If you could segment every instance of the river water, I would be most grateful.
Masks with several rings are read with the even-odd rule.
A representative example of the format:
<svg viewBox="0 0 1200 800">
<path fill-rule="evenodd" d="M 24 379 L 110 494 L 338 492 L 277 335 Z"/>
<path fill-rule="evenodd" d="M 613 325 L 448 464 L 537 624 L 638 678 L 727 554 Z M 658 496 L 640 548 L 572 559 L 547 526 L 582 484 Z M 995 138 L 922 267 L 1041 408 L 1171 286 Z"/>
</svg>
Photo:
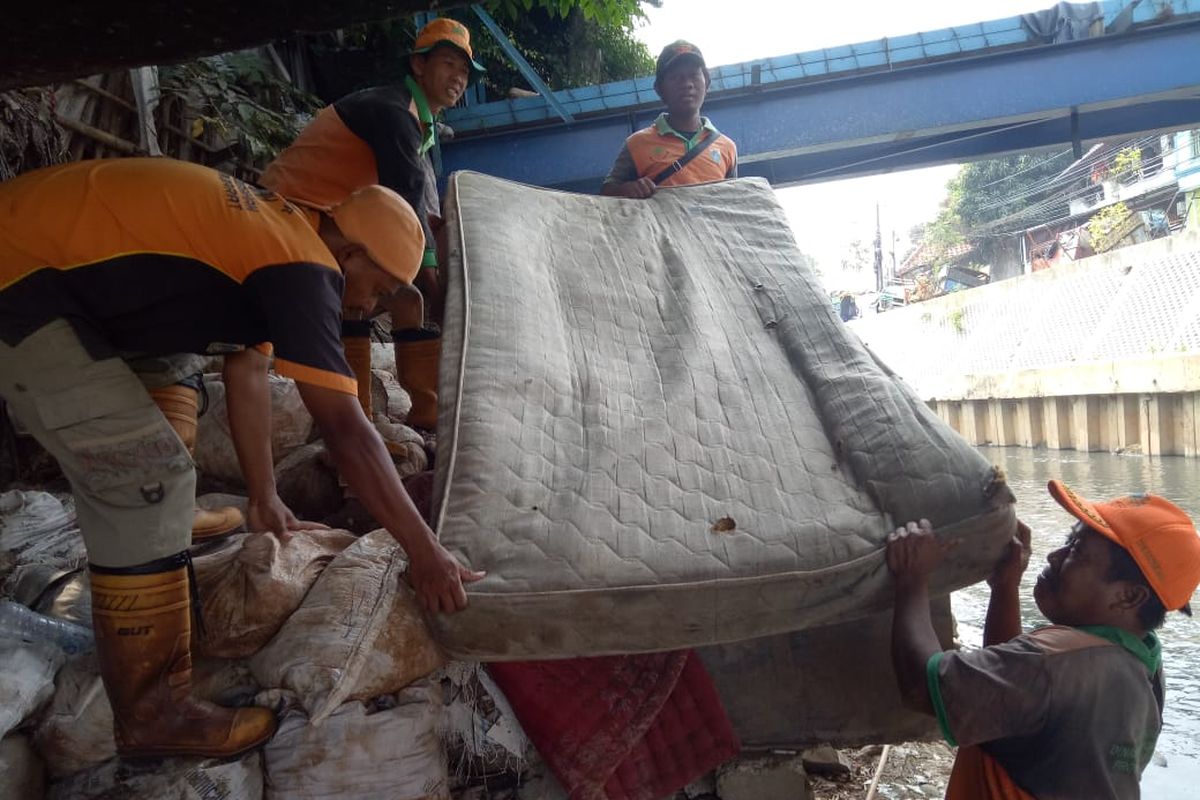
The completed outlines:
<svg viewBox="0 0 1200 800">
<path fill-rule="evenodd" d="M 1039 450 L 1023 448 L 980 447 L 984 456 L 1005 470 L 1018 501 L 1018 514 L 1033 530 L 1033 556 L 1023 581 L 1023 613 L 1026 628 L 1045 623 L 1032 599 L 1032 586 L 1048 552 L 1062 544 L 1073 520 L 1046 492 L 1046 481 L 1057 477 L 1087 499 L 1102 500 L 1142 490 L 1172 499 L 1200 523 L 1200 459 Z M 1158 741 L 1155 759 L 1142 778 L 1142 796 L 1148 800 L 1193 800 L 1200 797 L 1200 593 L 1191 602 L 1198 616 L 1194 619 L 1173 612 L 1159 634 L 1163 646 L 1167 693 L 1163 730 Z M 952 603 L 962 641 L 969 645 L 980 645 L 988 595 L 987 585 L 982 583 L 953 594 Z"/>
</svg>

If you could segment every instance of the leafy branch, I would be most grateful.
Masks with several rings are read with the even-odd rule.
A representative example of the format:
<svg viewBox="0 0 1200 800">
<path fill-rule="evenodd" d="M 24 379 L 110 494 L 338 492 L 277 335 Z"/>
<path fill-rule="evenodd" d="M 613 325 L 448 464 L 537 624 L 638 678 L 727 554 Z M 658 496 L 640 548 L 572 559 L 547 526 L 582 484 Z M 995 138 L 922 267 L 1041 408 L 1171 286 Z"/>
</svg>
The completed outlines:
<svg viewBox="0 0 1200 800">
<path fill-rule="evenodd" d="M 191 134 L 198 139 L 207 130 L 240 147 L 248 161 L 261 165 L 272 159 L 297 136 L 301 127 L 301 116 L 310 114 L 322 106 L 319 100 L 297 89 L 279 78 L 265 59 L 251 51 L 207 57 L 160 69 L 160 85 L 164 97 L 175 96 L 197 115 L 192 124 Z"/>
</svg>

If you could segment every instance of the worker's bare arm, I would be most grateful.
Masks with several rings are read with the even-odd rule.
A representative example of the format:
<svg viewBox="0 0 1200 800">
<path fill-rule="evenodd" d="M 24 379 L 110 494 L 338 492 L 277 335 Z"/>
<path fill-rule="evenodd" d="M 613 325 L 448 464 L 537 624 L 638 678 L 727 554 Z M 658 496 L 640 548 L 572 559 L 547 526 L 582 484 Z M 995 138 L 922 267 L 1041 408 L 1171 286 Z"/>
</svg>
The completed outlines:
<svg viewBox="0 0 1200 800">
<path fill-rule="evenodd" d="M 271 440 L 271 400 L 268 379 L 269 356 L 255 349 L 248 348 L 239 352 L 227 354 L 224 360 L 223 377 L 226 389 L 226 405 L 232 439 L 248 494 L 247 524 L 250 531 L 268 531 L 285 538 L 289 531 L 326 527 L 318 523 L 299 520 L 278 495 L 275 481 Z"/>
<path fill-rule="evenodd" d="M 889 535 L 886 558 L 888 566 L 895 578 L 895 601 L 892 634 L 892 660 L 902 698 L 911 709 L 932 715 L 934 711 L 926 682 L 926 666 L 933 655 L 943 650 L 932 624 L 928 591 L 929 576 L 940 564 L 950 546 L 937 542 L 928 519 L 910 523 Z"/>
<path fill-rule="evenodd" d="M 1021 633 L 1021 614 L 1019 600 L 1020 582 L 1029 562 L 1031 550 L 1031 533 L 1029 527 L 1018 519 L 1015 533 L 988 579 L 991 593 L 984 629 L 984 645 L 989 646 L 1007 642 Z"/>
<path fill-rule="evenodd" d="M 636 180 L 622 183 L 605 183 L 601 189 L 601 194 L 605 196 L 613 196 L 642 199 L 652 196 L 658 188 L 651 177 L 643 177 Z"/>
<path fill-rule="evenodd" d="M 460 565 L 438 541 L 413 504 L 402 484 L 384 444 L 373 425 L 367 420 L 354 396 L 302 382 L 299 386 L 303 401 L 320 428 L 327 447 L 344 479 L 370 512 L 404 548 L 410 560 L 410 579 L 419 600 L 427 610 L 453 612 L 466 606 L 467 600 L 462 584 L 483 578 L 484 573 L 472 571 Z"/>
</svg>

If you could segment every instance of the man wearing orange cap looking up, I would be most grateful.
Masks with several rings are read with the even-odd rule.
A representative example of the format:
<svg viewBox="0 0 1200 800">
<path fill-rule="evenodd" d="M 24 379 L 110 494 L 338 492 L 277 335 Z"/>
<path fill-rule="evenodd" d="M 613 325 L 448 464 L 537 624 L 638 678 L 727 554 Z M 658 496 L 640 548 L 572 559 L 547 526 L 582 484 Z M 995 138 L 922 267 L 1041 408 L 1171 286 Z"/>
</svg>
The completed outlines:
<svg viewBox="0 0 1200 800">
<path fill-rule="evenodd" d="M 700 50 L 693 44 L 680 40 L 665 47 L 657 60 L 655 89 L 668 108 L 650 126 L 628 137 L 601 189 L 601 195 L 641 198 L 651 197 L 658 187 L 688 185 L 737 177 L 737 151 L 735 143 L 716 129 L 709 119 L 700 115 L 710 81 L 710 76 Z"/>
<path fill-rule="evenodd" d="M 400 290 L 389 302 L 398 377 L 414 402 L 408 420 L 415 427 L 435 428 L 437 377 L 440 342 L 436 328 L 424 325 L 426 306 L 440 303 L 435 240 L 429 217 L 441 214 L 430 153 L 437 143 L 436 116 L 459 101 L 467 87 L 482 75 L 485 69 L 474 61 L 468 28 L 450 18 L 435 18 L 418 32 L 404 84 L 363 89 L 340 99 L 317 114 L 295 141 L 265 169 L 260 183 L 286 198 L 321 206 L 333 206 L 360 187 L 377 183 L 397 191 L 417 212 L 424 230 L 424 255 L 415 287 Z M 344 332 L 348 357 L 361 385 L 370 386 L 369 320 L 346 321 Z M 370 417 L 369 391 L 359 394 Z"/>
<path fill-rule="evenodd" d="M 1162 723 L 1163 683 L 1160 645 L 1154 631 L 1162 625 L 1167 611 L 1181 610 L 1190 615 L 1190 600 L 1200 582 L 1200 536 L 1185 511 L 1157 495 L 1132 495 L 1101 503 L 1088 502 L 1057 480 L 1049 482 L 1049 492 L 1076 520 L 1063 546 L 1051 552 L 1033 590 L 1034 601 L 1051 625 L 1022 634 L 1018 598 L 1020 578 L 1029 560 L 1029 528 L 1018 522 L 1018 533 L 989 578 L 992 595 L 985 624 L 983 649 L 942 651 L 929 616 L 928 579 L 952 544 L 938 543 L 928 521 L 912 522 L 889 537 L 886 561 L 896 580 L 892 654 L 901 694 L 912 708 L 936 716 L 947 741 L 960 746 L 946 795 L 949 800 L 1138 799 L 1140 777 L 1153 752 Z"/>
<path fill-rule="evenodd" d="M 211 169 L 165 158 L 83 161 L 36 171 L 0 184 L 0 394 L 23 425 L 58 461 L 71 485 L 88 557 L 97 655 L 112 708 L 118 753 L 127 756 L 197 755 L 226 758 L 268 739 L 275 727 L 272 713 L 262 708 L 226 709 L 191 697 L 190 614 L 195 609 L 188 551 L 196 475 L 189 454 L 126 361 L 180 353 L 225 353 L 229 405 L 251 413 L 231 418 L 247 485 L 277 504 L 271 466 L 266 355 L 255 346 L 273 343 L 275 371 L 294 379 L 342 474 L 377 520 L 402 544 L 411 562 L 410 579 L 420 602 L 429 611 L 453 612 L 467 604 L 461 583 L 482 577 L 460 565 L 438 542 L 405 493 L 382 441 L 360 408 L 338 336 L 342 309 L 371 309 L 414 275 L 420 262 L 420 225 L 409 204 L 385 187 L 367 186 L 326 211 L 301 208 Z"/>
</svg>

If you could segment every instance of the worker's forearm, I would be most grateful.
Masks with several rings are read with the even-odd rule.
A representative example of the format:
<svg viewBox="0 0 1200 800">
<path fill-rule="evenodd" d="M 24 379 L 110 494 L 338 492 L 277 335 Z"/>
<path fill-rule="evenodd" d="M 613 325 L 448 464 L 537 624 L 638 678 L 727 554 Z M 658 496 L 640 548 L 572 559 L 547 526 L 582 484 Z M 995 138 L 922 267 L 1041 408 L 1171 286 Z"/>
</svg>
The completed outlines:
<svg viewBox="0 0 1200 800">
<path fill-rule="evenodd" d="M 376 430 L 360 415 L 361 421 L 343 425 L 335 435 L 325 434 L 326 446 L 340 473 L 374 518 L 390 532 L 404 548 L 411 559 L 419 558 L 434 547 L 436 541 L 434 535 L 417 510 L 401 483 L 392 460 Z"/>
<path fill-rule="evenodd" d="M 926 666 L 930 658 L 942 649 L 933 626 L 928 595 L 927 582 L 923 580 L 911 580 L 898 583 L 896 590 L 892 634 L 892 658 L 899 688 L 905 704 L 914 710 L 932 714 L 933 708 L 926 683 Z"/>
<path fill-rule="evenodd" d="M 984 646 L 1001 644 L 1012 639 L 1021 633 L 1021 614 L 1019 600 L 1019 585 L 992 588 L 984 629 Z"/>
<path fill-rule="evenodd" d="M 254 500 L 274 495 L 276 491 L 271 440 L 271 395 L 267 376 L 268 358 L 253 349 L 241 352 L 227 355 L 223 375 L 226 387 L 226 404 L 231 436 L 249 496 Z"/>
</svg>

